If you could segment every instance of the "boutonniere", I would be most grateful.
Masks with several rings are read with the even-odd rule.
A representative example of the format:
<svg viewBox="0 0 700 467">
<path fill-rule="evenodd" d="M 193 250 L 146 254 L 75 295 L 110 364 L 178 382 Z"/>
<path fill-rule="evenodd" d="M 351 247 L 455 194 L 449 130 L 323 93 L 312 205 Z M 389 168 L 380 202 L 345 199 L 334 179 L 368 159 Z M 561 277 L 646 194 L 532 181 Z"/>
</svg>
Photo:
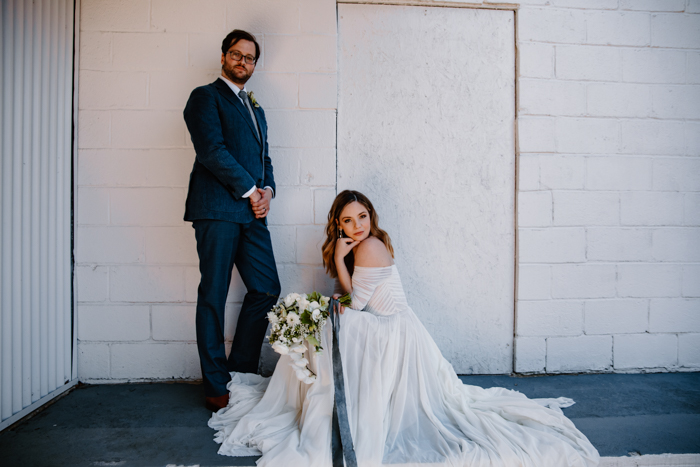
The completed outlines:
<svg viewBox="0 0 700 467">
<path fill-rule="evenodd" d="M 248 91 L 248 96 L 251 102 L 255 108 L 259 108 L 260 106 L 255 98 L 254 94 L 252 91 Z"/>
</svg>

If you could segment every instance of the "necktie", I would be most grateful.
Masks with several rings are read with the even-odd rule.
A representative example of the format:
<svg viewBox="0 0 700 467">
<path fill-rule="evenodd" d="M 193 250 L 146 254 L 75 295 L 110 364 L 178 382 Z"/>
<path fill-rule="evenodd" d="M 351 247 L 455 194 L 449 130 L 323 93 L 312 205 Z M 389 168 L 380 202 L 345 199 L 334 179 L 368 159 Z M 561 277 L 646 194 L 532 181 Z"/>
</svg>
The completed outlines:
<svg viewBox="0 0 700 467">
<path fill-rule="evenodd" d="M 238 94 L 238 95 L 244 103 L 250 114 L 256 134 L 259 141 L 260 139 L 259 132 L 257 126 L 257 121 L 249 101 L 248 95 L 242 89 Z"/>
</svg>

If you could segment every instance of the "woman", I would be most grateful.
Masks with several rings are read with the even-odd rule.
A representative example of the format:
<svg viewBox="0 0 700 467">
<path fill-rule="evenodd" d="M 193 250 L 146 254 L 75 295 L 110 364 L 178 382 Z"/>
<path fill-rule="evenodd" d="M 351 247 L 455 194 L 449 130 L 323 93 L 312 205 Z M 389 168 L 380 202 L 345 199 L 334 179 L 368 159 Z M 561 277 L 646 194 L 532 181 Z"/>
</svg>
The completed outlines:
<svg viewBox="0 0 700 467">
<path fill-rule="evenodd" d="M 353 307 L 346 309 L 340 321 L 339 347 L 343 362 L 349 423 L 359 467 L 393 464 L 422 466 L 433 465 L 481 467 L 493 466 L 586 467 L 598 465 L 599 454 L 586 438 L 558 409 L 574 402 L 564 398 L 530 400 L 520 393 L 500 388 L 484 389 L 463 384 L 406 302 L 388 234 L 379 228 L 377 215 L 370 201 L 358 191 L 344 191 L 336 197 L 329 214 L 323 253 L 324 265 L 331 276 L 337 279 L 343 291 L 351 293 Z M 270 380 L 249 374 L 232 374 L 229 406 L 214 415 L 208 424 L 219 431 L 214 439 L 222 444 L 219 453 L 234 456 L 262 454 L 258 466 L 331 466 L 331 419 L 333 404 L 330 326 L 326 326 L 322 338 L 323 354 L 310 356 L 310 365 L 319 378 L 309 386 L 298 381 L 286 355 L 282 356 Z"/>
</svg>

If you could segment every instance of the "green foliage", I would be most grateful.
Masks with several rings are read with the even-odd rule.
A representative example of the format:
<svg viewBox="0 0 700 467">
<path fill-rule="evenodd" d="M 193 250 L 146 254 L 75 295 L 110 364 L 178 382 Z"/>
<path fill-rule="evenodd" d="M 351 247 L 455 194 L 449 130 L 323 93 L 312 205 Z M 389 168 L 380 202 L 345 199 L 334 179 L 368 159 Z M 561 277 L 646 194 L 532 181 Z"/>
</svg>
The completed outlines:
<svg viewBox="0 0 700 467">
<path fill-rule="evenodd" d="M 338 300 L 340 303 L 342 305 L 346 307 L 350 307 L 351 303 L 351 298 L 350 294 L 347 293 L 338 298 Z"/>
</svg>

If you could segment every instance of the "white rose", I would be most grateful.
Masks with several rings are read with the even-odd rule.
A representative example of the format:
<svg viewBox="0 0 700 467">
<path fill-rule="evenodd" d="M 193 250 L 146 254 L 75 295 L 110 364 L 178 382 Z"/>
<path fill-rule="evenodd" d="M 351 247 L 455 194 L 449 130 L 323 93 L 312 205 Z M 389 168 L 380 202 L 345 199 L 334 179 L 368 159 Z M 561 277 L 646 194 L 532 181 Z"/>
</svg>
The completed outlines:
<svg viewBox="0 0 700 467">
<path fill-rule="evenodd" d="M 299 312 L 302 312 L 308 309 L 310 302 L 305 298 L 300 298 L 297 302 L 297 303 L 299 307 Z"/>
<path fill-rule="evenodd" d="M 321 313 L 320 309 L 316 308 L 312 313 L 312 318 L 314 321 L 318 321 L 319 317 L 320 317 Z"/>
<path fill-rule="evenodd" d="M 321 305 L 316 301 L 313 301 L 309 303 L 309 308 L 310 310 L 314 310 L 318 309 Z"/>
<path fill-rule="evenodd" d="M 291 312 L 287 315 L 286 322 L 291 326 L 293 326 L 299 323 L 299 315 L 293 312 Z"/>
<path fill-rule="evenodd" d="M 273 350 L 281 355 L 285 355 L 289 353 L 289 348 L 281 343 L 277 342 L 273 344 L 272 345 Z"/>
<path fill-rule="evenodd" d="M 288 294 L 284 299 L 284 303 L 286 307 L 289 307 L 293 305 L 295 300 L 295 299 L 294 295 L 296 294 L 290 293 L 292 294 Z"/>
<path fill-rule="evenodd" d="M 302 344 L 297 344 L 290 348 L 290 351 L 298 353 L 302 353 L 306 351 L 308 349 Z"/>
</svg>

